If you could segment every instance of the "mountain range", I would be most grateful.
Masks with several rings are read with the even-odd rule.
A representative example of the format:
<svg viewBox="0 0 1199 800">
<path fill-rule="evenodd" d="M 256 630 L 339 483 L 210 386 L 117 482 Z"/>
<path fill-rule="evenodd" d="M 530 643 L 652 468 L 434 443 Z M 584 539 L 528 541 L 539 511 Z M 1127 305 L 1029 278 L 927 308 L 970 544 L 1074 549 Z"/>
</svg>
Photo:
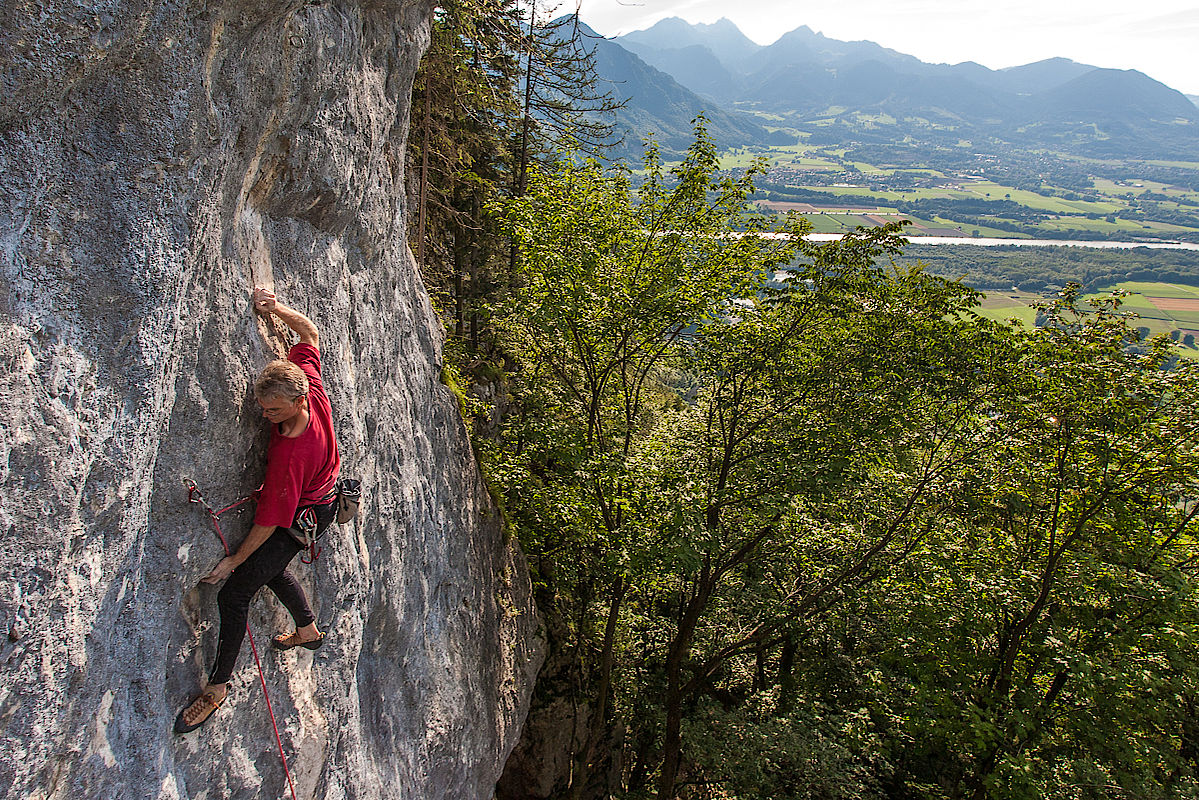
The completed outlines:
<svg viewBox="0 0 1199 800">
<path fill-rule="evenodd" d="M 976 63 L 932 64 L 868 41 L 841 42 L 802 26 L 767 46 L 757 45 L 727 19 L 711 24 L 694 24 L 670 17 L 648 29 L 596 42 L 598 74 L 613 84 L 615 96 L 630 98 L 619 122 L 628 130 L 629 152 L 636 151 L 641 135 L 654 131 L 665 148 L 686 146 L 692 117 L 704 110 L 718 145 L 733 146 L 795 140 L 802 133 L 820 142 L 850 136 L 860 141 L 916 141 L 929 144 L 986 143 L 1052 149 L 1084 156 L 1119 158 L 1192 158 L 1199 149 L 1199 109 L 1187 96 L 1137 71 L 1106 69 L 1058 58 L 995 71 Z"/>
<path fill-rule="evenodd" d="M 623 152 L 636 155 L 641 154 L 643 137 L 652 134 L 665 151 L 675 152 L 685 149 L 694 139 L 692 121 L 701 112 L 707 117 L 711 134 L 719 146 L 725 148 L 772 142 L 793 143 L 796 138 L 772 136 L 752 114 L 726 111 L 723 103 L 699 95 L 683 86 L 668 73 L 652 66 L 629 50 L 610 40 L 594 38 L 596 71 L 617 99 L 626 101 L 617 114 L 617 123 L 624 135 Z"/>
</svg>

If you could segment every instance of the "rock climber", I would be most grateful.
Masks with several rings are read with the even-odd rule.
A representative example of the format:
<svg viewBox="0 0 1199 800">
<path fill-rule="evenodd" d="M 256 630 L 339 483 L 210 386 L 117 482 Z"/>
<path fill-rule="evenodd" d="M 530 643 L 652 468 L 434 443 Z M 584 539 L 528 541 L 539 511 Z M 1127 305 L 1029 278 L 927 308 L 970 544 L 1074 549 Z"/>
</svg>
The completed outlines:
<svg viewBox="0 0 1199 800">
<path fill-rule="evenodd" d="M 318 330 L 312 321 L 298 311 L 278 302 L 273 292 L 257 286 L 253 293 L 253 309 L 264 316 L 276 316 L 300 337 L 285 359 L 268 363 L 254 384 L 254 395 L 265 419 L 272 425 L 265 478 L 259 494 L 252 528 L 234 553 L 223 558 L 201 582 L 214 584 L 225 581 L 218 595 L 220 630 L 214 664 L 206 687 L 177 716 L 175 731 L 182 734 L 200 727 L 223 702 L 245 634 L 249 602 L 264 584 L 271 589 L 293 617 L 295 630 L 275 636 L 271 644 L 282 651 L 298 647 L 316 650 L 324 641 L 301 585 L 287 568 L 292 559 L 333 521 L 336 514 L 336 487 L 340 462 L 330 403 L 322 383 Z"/>
</svg>

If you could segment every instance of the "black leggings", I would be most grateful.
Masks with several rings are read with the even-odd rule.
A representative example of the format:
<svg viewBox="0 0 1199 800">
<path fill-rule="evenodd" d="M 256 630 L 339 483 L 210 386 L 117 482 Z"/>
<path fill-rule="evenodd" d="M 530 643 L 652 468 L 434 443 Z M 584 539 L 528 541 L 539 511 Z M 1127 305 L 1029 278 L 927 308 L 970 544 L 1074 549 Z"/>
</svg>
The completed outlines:
<svg viewBox="0 0 1199 800">
<path fill-rule="evenodd" d="M 239 566 L 232 573 L 218 594 L 218 606 L 220 613 L 220 630 L 216 655 L 209 681 L 213 683 L 225 683 L 231 678 L 246 630 L 249 604 L 254 596 L 264 585 L 271 589 L 293 617 L 297 628 L 312 624 L 315 620 L 303 589 L 287 566 L 304 547 L 292 534 L 300 535 L 297 530 L 277 527 L 270 537 Z M 314 508 L 318 522 L 318 534 L 324 531 L 336 515 L 336 501 Z"/>
</svg>

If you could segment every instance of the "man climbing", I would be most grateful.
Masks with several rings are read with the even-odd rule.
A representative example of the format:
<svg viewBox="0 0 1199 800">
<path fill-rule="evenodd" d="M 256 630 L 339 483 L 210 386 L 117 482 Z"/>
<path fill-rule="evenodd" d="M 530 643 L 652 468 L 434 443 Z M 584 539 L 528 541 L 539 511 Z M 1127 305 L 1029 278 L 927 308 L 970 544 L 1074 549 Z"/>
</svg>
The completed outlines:
<svg viewBox="0 0 1199 800">
<path fill-rule="evenodd" d="M 274 315 L 299 335 L 299 342 L 290 349 L 287 359 L 270 362 L 255 382 L 254 393 L 264 418 L 272 424 L 265 479 L 260 490 L 253 527 L 235 552 L 223 558 L 201 582 L 213 584 L 226 580 L 218 595 L 220 626 L 216 656 L 207 687 L 179 713 L 174 730 L 180 734 L 199 728 L 223 702 L 245 633 L 250 600 L 266 584 L 289 611 L 295 622 L 295 631 L 275 636 L 271 644 L 282 651 L 302 646 L 313 651 L 322 645 L 325 634 L 319 631 L 302 587 L 287 568 L 292 558 L 330 524 L 336 515 L 335 489 L 340 463 L 329 400 L 322 385 L 318 329 L 305 315 L 277 301 L 273 293 L 261 287 L 254 289 L 253 304 L 258 314 Z"/>
</svg>

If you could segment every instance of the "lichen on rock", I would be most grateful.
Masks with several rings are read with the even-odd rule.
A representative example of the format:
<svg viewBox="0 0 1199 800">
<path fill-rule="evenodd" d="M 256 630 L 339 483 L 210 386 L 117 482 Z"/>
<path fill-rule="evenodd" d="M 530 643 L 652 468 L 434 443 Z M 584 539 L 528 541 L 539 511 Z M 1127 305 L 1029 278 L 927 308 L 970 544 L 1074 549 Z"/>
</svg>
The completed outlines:
<svg viewBox="0 0 1199 800">
<path fill-rule="evenodd" d="M 440 379 L 441 332 L 405 243 L 402 171 L 411 81 L 428 36 L 429 6 L 422 2 L 218 2 L 21 0 L 0 8 L 0 518 L 7 553 L 0 563 L 0 793 L 7 797 L 283 797 L 287 788 L 252 656 L 244 647 L 229 701 L 198 732 L 177 738 L 171 723 L 210 665 L 216 629 L 215 588 L 197 584 L 223 552 L 204 512 L 187 502 L 186 476 L 220 505 L 251 492 L 260 480 L 266 433 L 249 390 L 252 377 L 283 343 L 251 312 L 251 286 L 265 284 L 316 321 L 346 471 L 362 478 L 367 491 L 358 523 L 331 529 L 318 564 L 299 570 L 328 641 L 319 652 L 262 653 L 265 674 L 299 798 L 487 798 L 517 737 L 542 654 L 526 568 L 483 487 L 453 398 Z M 262 643 L 290 620 L 268 591 L 253 603 L 250 627 Z M 248 514 L 228 513 L 221 522 L 236 541 L 248 528 Z"/>
</svg>

